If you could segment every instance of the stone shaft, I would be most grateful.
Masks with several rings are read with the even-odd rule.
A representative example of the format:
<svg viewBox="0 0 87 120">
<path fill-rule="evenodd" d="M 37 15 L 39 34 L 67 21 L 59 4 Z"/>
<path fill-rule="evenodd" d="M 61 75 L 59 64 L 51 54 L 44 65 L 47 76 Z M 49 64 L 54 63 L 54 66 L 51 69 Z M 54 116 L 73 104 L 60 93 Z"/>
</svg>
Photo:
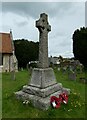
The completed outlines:
<svg viewBox="0 0 87 120">
<path fill-rule="evenodd" d="M 47 68 L 49 66 L 48 63 L 48 32 L 51 31 L 51 27 L 48 22 L 48 16 L 44 13 L 43 12 L 40 16 L 40 18 L 37 22 L 36 20 L 36 27 L 38 28 L 39 32 L 39 66 L 37 67 L 43 68 Z"/>
</svg>

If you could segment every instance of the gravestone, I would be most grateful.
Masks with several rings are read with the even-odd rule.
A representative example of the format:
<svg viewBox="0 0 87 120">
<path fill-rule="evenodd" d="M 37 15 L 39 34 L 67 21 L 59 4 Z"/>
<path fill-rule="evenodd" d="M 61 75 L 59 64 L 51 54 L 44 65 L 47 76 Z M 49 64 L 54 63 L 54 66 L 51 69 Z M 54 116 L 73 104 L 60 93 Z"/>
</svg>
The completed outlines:
<svg viewBox="0 0 87 120">
<path fill-rule="evenodd" d="M 70 80 L 76 80 L 76 73 L 72 71 L 71 71 L 68 76 Z"/>
<path fill-rule="evenodd" d="M 48 61 L 48 32 L 51 31 L 51 27 L 48 22 L 48 18 L 47 14 L 43 13 L 40 15 L 40 19 L 37 21 L 36 22 L 36 27 L 38 28 L 39 32 L 39 59 L 38 68 L 34 68 L 32 72 L 31 79 L 28 85 L 23 86 L 23 89 L 22 90 L 15 93 L 18 99 L 25 100 L 30 100 L 34 106 L 41 109 L 46 110 L 49 108 L 50 104 L 50 97 L 53 96 L 57 96 L 57 98 L 59 94 L 65 91 L 68 95 L 70 92 L 70 90 L 66 88 L 63 88 L 61 83 L 57 83 L 56 80 L 53 69 L 51 68 L 49 68 Z"/>
<path fill-rule="evenodd" d="M 58 67 L 58 71 L 60 71 L 60 67 Z"/>
<path fill-rule="evenodd" d="M 74 80 L 75 82 L 76 78 L 76 72 L 73 66 L 69 66 L 68 76 L 69 80 Z"/>
</svg>

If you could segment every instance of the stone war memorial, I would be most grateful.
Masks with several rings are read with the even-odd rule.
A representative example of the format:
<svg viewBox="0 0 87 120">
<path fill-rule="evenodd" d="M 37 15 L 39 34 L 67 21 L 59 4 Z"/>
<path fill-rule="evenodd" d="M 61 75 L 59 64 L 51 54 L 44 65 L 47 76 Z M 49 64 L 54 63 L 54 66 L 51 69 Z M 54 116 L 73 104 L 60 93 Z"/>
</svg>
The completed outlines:
<svg viewBox="0 0 87 120">
<path fill-rule="evenodd" d="M 53 69 L 51 68 L 49 68 L 48 61 L 48 34 L 51 30 L 51 26 L 49 24 L 48 19 L 48 15 L 44 13 L 40 14 L 40 19 L 36 21 L 36 27 L 38 28 L 39 32 L 39 59 L 38 68 L 34 68 L 32 72 L 31 79 L 28 84 L 28 85 L 23 86 L 23 89 L 15 93 L 18 100 L 19 99 L 23 101 L 26 100 L 32 101 L 30 102 L 32 103 L 34 107 L 39 108 L 43 110 L 47 110 L 49 108 L 50 104 L 50 97 L 53 96 L 57 96 L 58 98 L 58 95 L 64 92 L 66 92 L 68 94 L 70 93 L 70 89 L 66 88 L 63 88 L 61 83 L 57 83 L 54 73 Z"/>
</svg>

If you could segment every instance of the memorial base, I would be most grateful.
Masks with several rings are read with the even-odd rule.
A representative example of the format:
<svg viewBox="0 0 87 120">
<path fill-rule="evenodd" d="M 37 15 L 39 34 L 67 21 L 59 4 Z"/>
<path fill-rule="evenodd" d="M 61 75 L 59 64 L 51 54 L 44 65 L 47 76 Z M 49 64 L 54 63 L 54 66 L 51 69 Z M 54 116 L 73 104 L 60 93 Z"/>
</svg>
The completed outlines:
<svg viewBox="0 0 87 120">
<path fill-rule="evenodd" d="M 24 88 L 22 90 L 15 93 L 17 98 L 17 99 L 21 99 L 23 101 L 27 100 L 32 101 L 30 102 L 34 105 L 32 106 L 39 108 L 43 110 L 47 110 L 49 108 L 50 104 L 50 98 L 51 96 L 55 96 L 58 97 L 59 95 L 60 94 L 64 92 L 67 92 L 65 93 L 70 94 L 70 89 L 64 88 L 63 88 L 61 83 L 57 83 L 56 80 L 54 73 L 52 68 L 41 69 L 39 68 L 35 68 L 32 73 L 31 80 L 29 84 L 30 85 L 26 85 L 22 87 Z"/>
</svg>

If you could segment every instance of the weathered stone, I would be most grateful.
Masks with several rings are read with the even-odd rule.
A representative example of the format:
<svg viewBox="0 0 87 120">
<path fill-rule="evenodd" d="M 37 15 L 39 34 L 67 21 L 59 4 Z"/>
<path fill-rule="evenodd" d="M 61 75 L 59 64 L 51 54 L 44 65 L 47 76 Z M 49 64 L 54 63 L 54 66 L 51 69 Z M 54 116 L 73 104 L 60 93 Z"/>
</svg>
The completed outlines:
<svg viewBox="0 0 87 120">
<path fill-rule="evenodd" d="M 40 15 L 40 19 L 37 21 L 36 22 L 36 26 L 39 30 L 40 34 L 39 32 L 39 67 L 42 68 L 47 68 L 48 66 L 48 32 L 51 31 L 51 27 L 48 22 L 48 18 L 47 14 L 44 13 Z"/>
<path fill-rule="evenodd" d="M 36 22 L 36 26 L 39 30 L 40 34 L 39 43 L 39 68 L 34 68 L 32 72 L 31 80 L 28 85 L 23 86 L 23 89 L 22 90 L 15 93 L 17 98 L 23 100 L 23 101 L 26 100 L 30 100 L 34 106 L 43 110 L 47 110 L 49 108 L 50 104 L 50 97 L 53 96 L 57 96 L 58 98 L 59 94 L 60 94 L 64 92 L 67 92 L 68 95 L 70 92 L 70 90 L 66 88 L 63 88 L 61 83 L 57 83 L 56 80 L 54 73 L 52 68 L 48 68 L 48 32 L 51 31 L 51 27 L 48 22 L 48 18 L 47 18 L 48 16 L 44 13 L 40 15 L 40 19 L 37 21 Z"/>
<path fill-rule="evenodd" d="M 70 89 L 66 88 L 62 88 L 62 92 L 65 92 L 68 96 L 70 93 Z"/>
<path fill-rule="evenodd" d="M 29 94 L 22 91 L 17 92 L 15 93 L 17 98 L 17 99 L 21 99 L 22 101 L 26 100 L 30 100 L 32 102 L 33 106 L 39 108 L 43 110 L 47 110 L 49 108 L 50 104 L 50 97 L 53 96 L 59 97 L 59 93 L 60 95 L 63 91 L 59 90 L 58 91 L 44 98 L 34 95 Z M 66 87 L 65 89 L 64 87 L 64 91 L 66 90 L 67 91 Z M 68 89 L 68 90 L 69 90 L 70 89 Z"/>
<path fill-rule="evenodd" d="M 11 70 L 11 78 L 12 80 L 16 80 L 15 71 L 14 69 L 12 72 Z"/>
<path fill-rule="evenodd" d="M 87 84 L 87 78 L 83 77 L 82 76 L 79 80 L 79 82 Z"/>
<path fill-rule="evenodd" d="M 44 88 L 48 86 L 56 84 L 56 79 L 52 68 L 47 68 L 43 69 L 39 68 L 34 68 L 32 74 L 31 80 L 29 84 L 29 85 L 41 88 Z"/>
<path fill-rule="evenodd" d="M 35 95 L 42 97 L 46 97 L 55 92 L 62 89 L 62 84 L 60 82 L 59 84 L 55 84 L 43 89 L 42 89 L 35 87 L 28 85 L 30 86 L 25 85 L 27 86 L 23 86 L 23 92 L 24 92 Z"/>
<path fill-rule="evenodd" d="M 76 80 L 76 73 L 75 72 L 71 72 L 70 74 L 69 72 L 69 79 L 72 80 Z"/>
</svg>

